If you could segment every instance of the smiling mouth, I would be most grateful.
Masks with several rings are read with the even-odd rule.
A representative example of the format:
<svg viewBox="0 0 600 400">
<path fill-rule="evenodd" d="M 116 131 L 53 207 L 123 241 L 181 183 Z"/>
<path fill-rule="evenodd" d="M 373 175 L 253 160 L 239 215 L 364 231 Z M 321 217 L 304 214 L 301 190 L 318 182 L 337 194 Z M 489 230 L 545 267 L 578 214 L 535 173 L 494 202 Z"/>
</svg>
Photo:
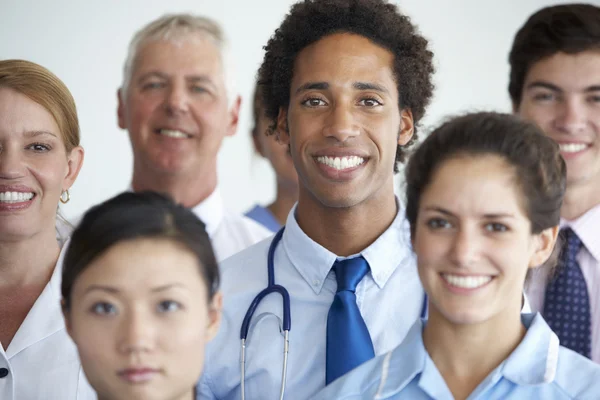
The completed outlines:
<svg viewBox="0 0 600 400">
<path fill-rule="evenodd" d="M 36 195 L 31 192 L 0 192 L 0 203 L 9 203 L 7 204 L 16 203 L 20 203 L 28 201 L 32 199 Z"/>
<path fill-rule="evenodd" d="M 587 144 L 579 143 L 562 143 L 560 144 L 559 145 L 560 151 L 564 153 L 576 153 L 585 150 L 588 146 Z"/>
<path fill-rule="evenodd" d="M 334 157 L 324 156 L 315 157 L 318 162 L 329 167 L 340 171 L 357 167 L 365 162 L 364 158 L 357 156 Z"/>
<path fill-rule="evenodd" d="M 448 274 L 441 274 L 441 275 L 445 282 L 452 286 L 463 289 L 476 289 L 484 286 L 490 282 L 494 278 L 491 276 L 480 276 L 482 275 L 474 276 L 467 276 Z"/>
<path fill-rule="evenodd" d="M 154 132 L 162 136 L 170 137 L 171 138 L 184 139 L 191 138 L 192 136 L 186 133 L 179 130 L 165 129 L 159 129 Z"/>
</svg>

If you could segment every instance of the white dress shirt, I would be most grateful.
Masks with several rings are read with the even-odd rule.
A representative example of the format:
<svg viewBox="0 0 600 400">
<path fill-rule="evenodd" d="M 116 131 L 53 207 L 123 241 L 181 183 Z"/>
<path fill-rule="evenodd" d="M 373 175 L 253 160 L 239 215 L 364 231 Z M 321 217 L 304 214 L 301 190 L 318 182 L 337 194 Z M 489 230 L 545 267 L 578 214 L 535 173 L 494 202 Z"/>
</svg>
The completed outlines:
<svg viewBox="0 0 600 400">
<path fill-rule="evenodd" d="M 597 205 L 579 218 L 572 221 L 561 220 L 560 228 L 571 227 L 583 243 L 583 247 L 576 256 L 586 282 L 590 303 L 592 343 L 591 352 L 591 358 L 595 363 L 600 363 L 600 205 Z M 538 269 L 532 274 L 527 286 L 526 292 L 530 302 L 532 310 L 542 312 L 544 304 L 548 273 L 547 269 Z"/>
<path fill-rule="evenodd" d="M 223 260 L 256 243 L 274 234 L 271 231 L 253 220 L 240 214 L 233 213 L 225 209 L 219 190 L 217 189 L 199 204 L 191 209 L 202 221 L 206 226 L 206 230 L 210 238 L 217 261 Z"/>
<path fill-rule="evenodd" d="M 62 249 L 56 266 L 50 280 L 23 321 L 6 351 L 0 345 L 0 369 L 8 369 L 8 375 L 0 379 L 0 400 L 89 400 L 96 399 L 96 394 L 87 381 L 80 364 L 76 347 L 67 334 L 60 306 L 61 293 L 60 286 L 64 253 L 67 246 L 65 244 Z"/>
<path fill-rule="evenodd" d="M 600 398 L 600 367 L 584 357 L 570 350 L 560 346 L 557 338 L 540 314 L 522 314 L 522 321 L 527 330 L 526 334 L 515 350 L 493 371 L 486 377 L 468 397 L 468 400 L 522 400 L 526 399 L 561 400 L 596 400 Z M 419 400 L 455 400 L 447 384 L 429 355 L 423 343 L 422 334 L 425 321 L 417 321 L 401 345 L 394 350 L 369 361 L 333 382 L 315 396 L 313 400 L 360 400 L 365 399 L 398 400 L 402 399 Z"/>
<path fill-rule="evenodd" d="M 286 390 L 286 399 L 302 400 L 309 398 L 325 386 L 326 348 L 326 329 L 328 313 L 337 288 L 335 276 L 330 270 L 338 257 L 309 238 L 297 224 L 294 207 L 289 214 L 282 239 L 274 254 L 274 267 L 275 283 L 283 286 L 288 290 L 291 300 L 291 323 Z M 357 303 L 371 336 L 376 354 L 387 352 L 399 344 L 421 313 L 424 293 L 417 273 L 415 259 L 410 246 L 408 227 L 401 207 L 391 226 L 376 241 L 360 253 L 369 263 L 370 271 L 359 283 L 356 290 Z M 198 399 L 240 399 L 240 328 L 247 309 L 254 297 L 267 286 L 267 252 L 272 240 L 265 240 L 228 259 L 221 265 L 224 306 L 221 328 L 216 338 L 208 344 L 204 373 L 198 388 Z M 283 339 L 276 316 L 282 319 L 282 297 L 277 294 L 271 294 L 263 300 L 257 308 L 251 324 L 246 347 L 246 399 L 278 399 L 281 382 L 283 362 Z"/>
</svg>

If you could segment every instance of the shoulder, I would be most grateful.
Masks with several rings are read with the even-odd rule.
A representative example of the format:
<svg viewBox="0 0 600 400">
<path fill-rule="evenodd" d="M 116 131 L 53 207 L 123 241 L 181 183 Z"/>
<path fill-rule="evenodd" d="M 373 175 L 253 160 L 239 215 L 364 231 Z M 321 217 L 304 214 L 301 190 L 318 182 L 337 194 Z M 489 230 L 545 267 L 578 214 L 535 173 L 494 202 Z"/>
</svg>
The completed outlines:
<svg viewBox="0 0 600 400">
<path fill-rule="evenodd" d="M 555 384 L 557 385 L 565 392 L 574 399 L 596 399 L 600 398 L 600 365 L 599 365 L 571 350 L 561 346 L 559 352 L 559 356 L 555 380 Z"/>
<path fill-rule="evenodd" d="M 384 365 L 390 363 L 388 362 L 393 353 L 389 352 L 376 357 L 366 362 L 333 382 L 315 395 L 313 400 L 328 400 L 332 399 L 343 400 L 356 400 L 368 398 L 379 398 L 379 393 Z"/>
<path fill-rule="evenodd" d="M 225 225 L 241 235 L 245 236 L 252 244 L 272 235 L 274 234 L 262 225 L 248 217 L 243 215 L 230 212 L 225 212 L 224 219 Z"/>
</svg>

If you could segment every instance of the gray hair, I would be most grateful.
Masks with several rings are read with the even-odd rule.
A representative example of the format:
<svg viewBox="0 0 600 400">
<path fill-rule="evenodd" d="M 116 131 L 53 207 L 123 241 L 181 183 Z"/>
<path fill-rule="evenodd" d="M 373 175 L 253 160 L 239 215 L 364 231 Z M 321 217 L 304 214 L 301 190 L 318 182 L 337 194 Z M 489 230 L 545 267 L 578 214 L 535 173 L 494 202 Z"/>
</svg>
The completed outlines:
<svg viewBox="0 0 600 400">
<path fill-rule="evenodd" d="M 222 66 L 227 99 L 230 106 L 233 102 L 235 94 L 233 66 L 230 58 L 228 42 L 222 29 L 216 21 L 206 17 L 187 14 L 167 14 L 151 22 L 138 31 L 132 39 L 129 45 L 127 57 L 124 66 L 122 88 L 125 94 L 128 91 L 138 53 L 142 46 L 153 41 L 178 41 L 183 40 L 193 35 L 199 35 L 212 41 L 220 52 Z"/>
</svg>

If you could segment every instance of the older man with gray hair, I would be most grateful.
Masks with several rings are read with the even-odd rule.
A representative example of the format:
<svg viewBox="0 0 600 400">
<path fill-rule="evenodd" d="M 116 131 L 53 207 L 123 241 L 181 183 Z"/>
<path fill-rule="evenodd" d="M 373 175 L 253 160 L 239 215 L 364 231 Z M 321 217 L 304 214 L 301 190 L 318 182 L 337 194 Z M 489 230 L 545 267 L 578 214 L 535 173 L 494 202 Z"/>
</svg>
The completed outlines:
<svg viewBox="0 0 600 400">
<path fill-rule="evenodd" d="M 238 122 L 241 99 L 232 91 L 232 78 L 227 57 L 227 43 L 219 24 L 207 18 L 185 14 L 163 16 L 143 27 L 132 39 L 124 69 L 123 85 L 118 91 L 118 127 L 128 130 L 134 157 L 132 191 L 150 190 L 169 194 L 175 201 L 191 208 L 204 222 L 219 261 L 270 235 L 269 231 L 248 218 L 230 213 L 225 210 L 217 185 L 217 157 L 223 138 L 235 134 Z"/>
</svg>

